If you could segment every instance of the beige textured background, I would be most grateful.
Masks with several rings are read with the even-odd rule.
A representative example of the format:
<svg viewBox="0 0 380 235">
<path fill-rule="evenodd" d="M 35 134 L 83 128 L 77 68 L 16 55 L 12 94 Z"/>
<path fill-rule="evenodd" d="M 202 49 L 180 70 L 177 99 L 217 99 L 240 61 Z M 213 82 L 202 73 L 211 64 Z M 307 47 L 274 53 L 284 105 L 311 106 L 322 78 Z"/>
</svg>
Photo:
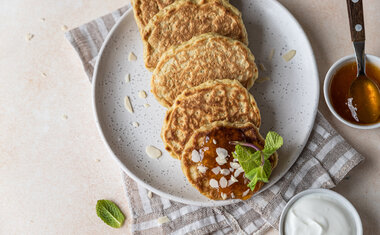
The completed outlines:
<svg viewBox="0 0 380 235">
<path fill-rule="evenodd" d="M 118 166 L 109 156 L 98 135 L 93 119 L 91 104 L 91 87 L 85 75 L 78 57 L 65 39 L 61 28 L 64 24 L 71 28 L 125 5 L 127 1 L 123 0 L 106 1 L 102 0 L 0 0 L 0 179 L 0 234 L 126 234 L 129 230 L 128 223 L 120 229 L 110 228 L 98 219 L 95 212 L 95 204 L 98 199 L 106 198 L 116 201 L 125 213 L 128 211 Z M 366 157 L 366 161 L 352 172 L 349 179 L 338 185 L 337 190 L 349 199 L 358 210 L 363 221 L 365 234 L 380 234 L 380 180 L 380 130 L 358 131 L 340 124 L 328 110 L 321 95 L 320 106 L 321 110 L 342 135 Z M 330 65 L 339 58 L 352 53 L 349 34 L 345 1 L 318 0 L 280 0 L 298 19 L 311 40 L 318 62 L 321 82 Z M 378 14 L 380 10 L 380 0 L 365 0 L 365 15 L 368 53 L 380 55 L 380 45 L 377 40 L 380 36 L 380 18 Z M 24 39 L 27 33 L 34 33 L 34 38 L 29 42 Z M 278 234 L 274 230 L 269 234 Z"/>
</svg>

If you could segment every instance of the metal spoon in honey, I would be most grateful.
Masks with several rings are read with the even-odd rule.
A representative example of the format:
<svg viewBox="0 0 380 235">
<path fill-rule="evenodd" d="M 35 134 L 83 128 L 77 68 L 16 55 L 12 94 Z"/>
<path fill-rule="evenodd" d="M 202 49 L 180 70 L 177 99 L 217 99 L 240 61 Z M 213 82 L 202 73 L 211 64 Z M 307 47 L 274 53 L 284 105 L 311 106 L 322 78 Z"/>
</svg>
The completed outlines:
<svg viewBox="0 0 380 235">
<path fill-rule="evenodd" d="M 368 124 L 378 121 L 380 114 L 380 91 L 376 82 L 366 75 L 365 66 L 365 55 L 364 51 L 365 45 L 365 35 L 362 0 L 347 0 L 348 11 L 350 23 L 351 36 L 355 50 L 357 65 L 357 77 L 352 83 L 349 90 L 348 105 L 354 119 L 358 122 Z"/>
</svg>

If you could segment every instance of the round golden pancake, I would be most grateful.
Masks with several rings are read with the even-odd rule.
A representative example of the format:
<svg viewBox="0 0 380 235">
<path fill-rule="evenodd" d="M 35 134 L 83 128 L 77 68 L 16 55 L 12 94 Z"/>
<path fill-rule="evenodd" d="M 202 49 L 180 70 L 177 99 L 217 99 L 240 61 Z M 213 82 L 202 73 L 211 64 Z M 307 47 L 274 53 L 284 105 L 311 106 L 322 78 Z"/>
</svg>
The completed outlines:
<svg viewBox="0 0 380 235">
<path fill-rule="evenodd" d="M 249 198 L 255 193 L 260 190 L 264 183 L 259 181 L 252 192 L 248 186 L 249 180 L 244 176 L 244 172 L 232 154 L 235 150 L 235 146 L 228 143 L 231 141 L 239 141 L 248 142 L 254 144 L 260 148 L 264 148 L 265 140 L 260 134 L 256 126 L 251 123 L 239 124 L 220 121 L 202 127 L 195 131 L 187 143 L 181 157 L 181 168 L 188 180 L 200 193 L 213 200 L 240 199 L 245 200 Z M 277 163 L 278 157 L 277 152 L 269 158 L 273 169 Z M 217 156 L 226 156 L 224 161 L 218 160 Z"/>
<path fill-rule="evenodd" d="M 165 145 L 165 149 L 175 158 L 180 158 L 182 152 L 186 144 L 193 132 L 202 126 L 218 121 L 227 121 L 233 123 L 245 123 L 250 122 L 259 127 L 261 123 L 260 113 L 254 98 L 238 81 L 234 80 L 225 79 L 221 80 L 209 81 L 198 86 L 185 90 L 182 94 L 178 96 L 173 105 L 166 113 L 161 133 L 161 137 Z"/>
<path fill-rule="evenodd" d="M 176 0 L 131 0 L 132 5 L 134 10 L 134 15 L 139 29 L 141 33 L 145 27 L 149 22 L 151 18 L 155 15 L 162 9 L 167 6 L 173 3 Z"/>
<path fill-rule="evenodd" d="M 147 69 L 151 71 L 155 68 L 162 54 L 172 46 L 180 44 L 189 40 L 193 37 L 204 33 L 213 32 L 238 40 L 248 45 L 247 33 L 241 17 L 241 13 L 234 7 L 225 0 L 178 0 L 163 9 L 152 18 L 146 26 L 142 36 L 144 47 L 144 60 Z"/>
<path fill-rule="evenodd" d="M 258 75 L 258 70 L 255 63 L 255 59 L 250 50 L 246 45 L 239 41 L 213 33 L 209 33 L 194 37 L 190 40 L 178 46 L 172 47 L 162 55 L 156 68 L 153 73 L 151 81 L 151 90 L 155 97 L 163 106 L 168 107 L 172 106 L 177 96 L 182 93 L 185 89 L 199 85 L 207 81 L 226 78 L 238 80 L 245 88 L 251 88 Z"/>
</svg>

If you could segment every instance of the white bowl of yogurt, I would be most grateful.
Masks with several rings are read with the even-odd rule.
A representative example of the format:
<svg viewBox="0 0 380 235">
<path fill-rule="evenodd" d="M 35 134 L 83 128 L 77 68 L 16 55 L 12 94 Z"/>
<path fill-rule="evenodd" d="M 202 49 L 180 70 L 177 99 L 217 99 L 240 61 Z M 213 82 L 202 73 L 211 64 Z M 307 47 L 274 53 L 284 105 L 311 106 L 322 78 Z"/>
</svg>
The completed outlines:
<svg viewBox="0 0 380 235">
<path fill-rule="evenodd" d="M 308 189 L 294 196 L 286 205 L 281 215 L 279 226 L 280 235 L 312 235 L 316 234 L 321 235 L 334 235 L 338 234 L 353 235 L 363 235 L 363 230 L 361 220 L 359 215 L 353 205 L 345 198 L 339 194 L 333 191 L 325 189 Z"/>
</svg>

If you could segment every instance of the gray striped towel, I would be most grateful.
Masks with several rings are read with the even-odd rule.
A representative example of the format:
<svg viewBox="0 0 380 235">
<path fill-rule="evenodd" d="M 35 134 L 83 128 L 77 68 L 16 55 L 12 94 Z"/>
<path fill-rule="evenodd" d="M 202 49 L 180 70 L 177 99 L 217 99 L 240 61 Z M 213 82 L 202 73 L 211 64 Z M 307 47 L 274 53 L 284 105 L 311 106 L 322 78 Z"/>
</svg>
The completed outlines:
<svg viewBox="0 0 380 235">
<path fill-rule="evenodd" d="M 279 217 L 286 202 L 294 195 L 308 188 L 332 188 L 344 178 L 349 171 L 362 161 L 363 157 L 344 140 L 331 126 L 322 115 L 318 112 L 312 133 L 306 146 L 299 158 L 283 178 L 267 190 L 249 200 L 231 205 L 213 208 L 200 207 L 181 204 L 156 195 L 150 198 L 146 189 L 140 186 L 124 173 L 123 176 L 125 189 L 132 217 L 132 232 L 138 234 L 263 234 L 271 227 L 278 228 Z M 108 33 L 121 16 L 131 6 L 127 6 L 67 32 L 66 37 L 78 53 L 83 63 L 84 68 L 91 81 L 93 69 L 99 49 Z M 161 225 L 158 223 L 157 219 L 166 215 L 170 221 Z"/>
</svg>

